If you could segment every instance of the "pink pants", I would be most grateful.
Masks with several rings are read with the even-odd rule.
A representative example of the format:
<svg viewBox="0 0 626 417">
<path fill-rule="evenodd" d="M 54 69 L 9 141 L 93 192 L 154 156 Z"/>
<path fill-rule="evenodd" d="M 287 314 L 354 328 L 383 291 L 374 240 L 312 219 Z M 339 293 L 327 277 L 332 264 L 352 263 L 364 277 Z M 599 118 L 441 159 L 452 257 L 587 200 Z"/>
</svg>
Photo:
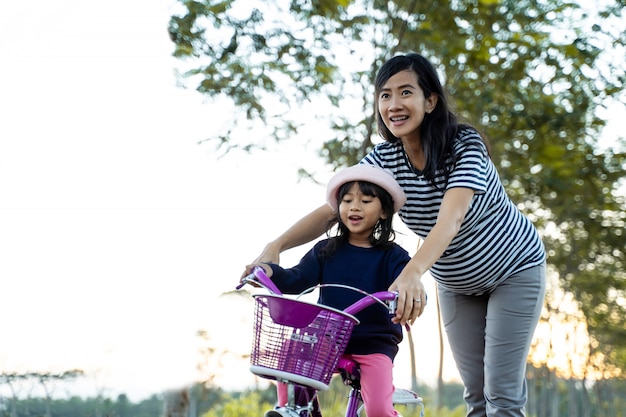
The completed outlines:
<svg viewBox="0 0 626 417">
<path fill-rule="evenodd" d="M 393 407 L 392 396 L 395 389 L 393 385 L 393 363 L 387 355 L 378 354 L 358 355 L 344 355 L 348 358 L 356 362 L 360 365 L 361 380 L 361 392 L 365 407 L 365 411 L 368 417 L 394 417 L 398 415 Z M 287 385 L 283 383 L 277 383 L 278 406 L 282 406 L 286 405 L 288 400 Z"/>
</svg>

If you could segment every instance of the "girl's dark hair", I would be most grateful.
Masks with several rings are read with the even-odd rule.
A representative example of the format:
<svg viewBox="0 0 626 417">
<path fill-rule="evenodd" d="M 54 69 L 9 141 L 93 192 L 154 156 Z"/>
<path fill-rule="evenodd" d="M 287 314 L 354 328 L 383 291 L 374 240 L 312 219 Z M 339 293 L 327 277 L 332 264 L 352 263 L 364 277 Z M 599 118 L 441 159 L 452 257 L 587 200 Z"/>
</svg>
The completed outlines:
<svg viewBox="0 0 626 417">
<path fill-rule="evenodd" d="M 369 237 L 369 242 L 376 248 L 386 249 L 390 247 L 395 238 L 395 233 L 392 226 L 394 211 L 394 203 L 390 194 L 382 187 L 373 183 L 365 181 L 352 181 L 344 184 L 338 189 L 338 200 L 339 204 L 355 183 L 358 184 L 359 189 L 365 196 L 377 197 L 380 201 L 383 212 L 386 216 L 378 221 Z M 337 210 L 337 216 L 328 224 L 327 233 L 330 238 L 322 253 L 323 256 L 329 256 L 333 254 L 338 247 L 348 242 L 349 234 L 349 230 L 341 220 L 339 210 Z M 336 222 L 337 227 L 335 236 L 330 236 L 332 228 Z"/>
<path fill-rule="evenodd" d="M 378 98 L 381 90 L 390 78 L 399 72 L 406 70 L 415 72 L 417 76 L 417 82 L 427 99 L 434 93 L 437 97 L 436 106 L 431 113 L 426 114 L 420 127 L 422 144 L 426 159 L 426 164 L 422 172 L 424 177 L 432 181 L 437 171 L 443 171 L 447 179 L 456 161 L 456 156 L 453 145 L 453 141 L 459 129 L 466 128 L 476 129 L 466 124 L 459 124 L 456 116 L 450 109 L 446 95 L 434 66 L 424 57 L 415 53 L 411 53 L 404 55 L 398 55 L 385 62 L 378 72 L 375 82 L 375 102 L 378 103 Z M 400 142 L 399 138 L 393 135 L 386 125 L 379 111 L 377 103 L 377 121 L 379 134 L 387 141 L 391 143 Z"/>
</svg>

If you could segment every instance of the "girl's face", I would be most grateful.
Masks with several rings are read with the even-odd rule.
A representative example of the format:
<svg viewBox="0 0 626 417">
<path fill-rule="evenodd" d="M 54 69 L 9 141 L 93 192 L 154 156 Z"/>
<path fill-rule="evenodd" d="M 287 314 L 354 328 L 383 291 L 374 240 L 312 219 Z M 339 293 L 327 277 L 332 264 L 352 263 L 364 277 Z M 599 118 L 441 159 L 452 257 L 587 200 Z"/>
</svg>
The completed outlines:
<svg viewBox="0 0 626 417">
<path fill-rule="evenodd" d="M 417 74 L 411 70 L 403 70 L 391 76 L 378 93 L 378 110 L 385 124 L 392 134 L 403 141 L 420 140 L 420 128 L 426 113 L 430 113 L 436 106 L 436 95 L 432 94 L 427 99 L 418 83 Z"/>
<path fill-rule="evenodd" d="M 362 193 L 359 187 L 359 184 L 355 182 L 339 202 L 339 214 L 341 222 L 347 227 L 350 232 L 348 241 L 355 246 L 363 246 L 367 247 L 371 246 L 369 239 L 375 226 L 380 219 L 386 218 L 380 199 L 374 196 L 369 196 Z"/>
</svg>

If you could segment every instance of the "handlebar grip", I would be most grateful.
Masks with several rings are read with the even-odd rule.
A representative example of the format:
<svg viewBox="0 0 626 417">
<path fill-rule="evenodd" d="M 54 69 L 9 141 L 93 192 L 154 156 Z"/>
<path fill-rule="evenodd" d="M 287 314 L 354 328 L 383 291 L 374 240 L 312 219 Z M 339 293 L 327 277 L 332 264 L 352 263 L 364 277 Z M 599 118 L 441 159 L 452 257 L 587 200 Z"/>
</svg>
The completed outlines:
<svg viewBox="0 0 626 417">
<path fill-rule="evenodd" d="M 240 289 L 246 284 L 250 282 L 254 282 L 260 285 L 265 288 L 273 294 L 282 295 L 282 293 L 269 277 L 266 274 L 262 267 L 255 267 L 252 272 L 252 273 L 242 278 L 240 284 L 236 286 L 236 290 Z"/>
<path fill-rule="evenodd" d="M 256 277 L 258 282 L 266 288 L 272 293 L 278 295 L 282 295 L 282 293 L 269 277 L 266 274 L 262 267 L 255 267 L 253 271 L 254 276 Z"/>
<path fill-rule="evenodd" d="M 346 308 L 344 311 L 349 314 L 355 314 L 367 307 L 377 302 L 388 301 L 390 302 L 390 310 L 395 311 L 395 301 L 398 295 L 397 292 L 381 291 L 366 296 L 362 298 Z"/>
<path fill-rule="evenodd" d="M 244 286 L 246 285 L 247 281 L 251 279 L 251 278 L 255 275 L 251 274 L 241 279 L 240 283 L 235 288 L 235 290 L 239 290 Z"/>
</svg>

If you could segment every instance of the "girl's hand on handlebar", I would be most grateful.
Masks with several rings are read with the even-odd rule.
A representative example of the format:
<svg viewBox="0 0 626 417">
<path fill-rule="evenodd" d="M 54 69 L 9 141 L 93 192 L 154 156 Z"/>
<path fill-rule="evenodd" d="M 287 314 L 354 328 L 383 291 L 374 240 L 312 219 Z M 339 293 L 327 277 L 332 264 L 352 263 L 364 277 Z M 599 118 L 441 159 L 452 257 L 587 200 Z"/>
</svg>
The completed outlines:
<svg viewBox="0 0 626 417">
<path fill-rule="evenodd" d="M 273 272 L 272 268 L 268 265 L 263 263 L 254 263 L 246 266 L 244 272 L 240 278 L 240 283 L 243 283 L 243 279 L 253 274 L 254 269 L 258 267 L 262 268 L 268 278 L 272 276 Z M 246 282 L 254 287 L 260 288 L 260 285 L 253 281 Z"/>
<path fill-rule="evenodd" d="M 253 265 L 249 265 L 247 268 L 250 272 L 241 278 L 240 279 L 240 283 L 236 288 L 237 290 L 241 289 L 244 285 L 248 284 L 258 288 L 258 287 L 262 287 L 268 290 L 271 294 L 278 295 L 282 295 L 282 292 L 270 278 L 273 274 L 272 268 L 266 264 L 257 264 Z"/>
</svg>

